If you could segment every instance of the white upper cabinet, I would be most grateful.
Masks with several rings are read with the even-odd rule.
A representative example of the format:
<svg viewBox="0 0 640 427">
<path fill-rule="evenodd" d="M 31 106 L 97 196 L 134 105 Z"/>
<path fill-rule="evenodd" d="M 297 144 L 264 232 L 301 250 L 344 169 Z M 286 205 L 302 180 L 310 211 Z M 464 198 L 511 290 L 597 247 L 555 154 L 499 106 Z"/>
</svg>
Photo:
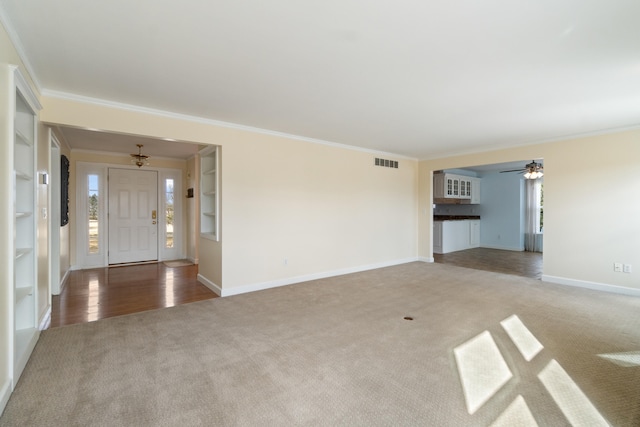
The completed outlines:
<svg viewBox="0 0 640 427">
<path fill-rule="evenodd" d="M 442 198 L 465 199 L 470 200 L 470 204 L 480 204 L 480 194 L 479 190 L 480 182 L 480 178 L 477 178 L 465 176 L 446 173 L 433 174 L 433 197 L 437 199 Z"/>
</svg>

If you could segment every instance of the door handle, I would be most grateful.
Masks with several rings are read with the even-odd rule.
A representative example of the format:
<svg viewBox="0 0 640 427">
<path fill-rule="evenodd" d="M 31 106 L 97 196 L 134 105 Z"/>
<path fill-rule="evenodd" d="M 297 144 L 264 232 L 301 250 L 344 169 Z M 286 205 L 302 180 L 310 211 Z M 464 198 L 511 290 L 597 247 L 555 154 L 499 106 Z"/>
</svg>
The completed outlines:
<svg viewBox="0 0 640 427">
<path fill-rule="evenodd" d="M 154 219 L 154 221 L 152 221 L 152 224 L 155 225 L 157 223 Z"/>
<path fill-rule="evenodd" d="M 152 210 L 151 216 L 153 220 L 154 218 L 154 221 L 157 217 L 157 213 L 156 210 Z"/>
</svg>

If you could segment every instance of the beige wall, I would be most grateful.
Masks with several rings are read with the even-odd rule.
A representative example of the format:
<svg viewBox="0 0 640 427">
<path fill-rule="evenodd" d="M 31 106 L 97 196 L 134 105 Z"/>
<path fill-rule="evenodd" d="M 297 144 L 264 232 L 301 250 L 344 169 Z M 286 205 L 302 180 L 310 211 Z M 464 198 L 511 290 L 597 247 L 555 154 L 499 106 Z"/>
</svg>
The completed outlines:
<svg viewBox="0 0 640 427">
<path fill-rule="evenodd" d="M 640 130 L 636 130 L 563 141 L 426 161 L 420 163 L 420 206 L 426 208 L 427 213 L 422 212 L 420 223 L 420 255 L 427 258 L 432 257 L 431 214 L 431 184 L 430 173 L 435 170 L 518 160 L 530 161 L 535 158 L 544 158 L 545 206 L 544 273 L 546 280 L 569 284 L 600 284 L 617 286 L 640 291 L 639 269 L 640 257 L 640 171 Z M 614 261 L 633 265 L 636 270 L 632 274 L 616 273 L 612 270 Z"/>
<path fill-rule="evenodd" d="M 207 123 L 181 120 L 67 100 L 44 98 L 42 120 L 47 122 L 194 142 L 220 145 L 222 162 L 221 243 L 200 239 L 199 255 L 200 271 L 207 279 L 224 289 L 243 287 L 359 267 L 372 266 L 415 258 L 417 251 L 417 161 L 402 160 L 400 169 L 374 168 L 372 154 L 338 147 L 309 143 L 282 137 L 217 126 Z"/>
<path fill-rule="evenodd" d="M 197 235 L 199 228 L 197 211 L 198 207 L 197 203 L 199 192 L 196 186 L 198 173 L 196 169 L 196 155 L 187 161 L 186 170 L 187 168 L 187 175 L 185 189 L 192 188 L 194 189 L 194 197 L 186 199 L 186 210 L 185 216 L 187 225 L 186 242 L 186 252 L 187 258 L 196 263 L 198 262 L 198 240 Z"/>
</svg>

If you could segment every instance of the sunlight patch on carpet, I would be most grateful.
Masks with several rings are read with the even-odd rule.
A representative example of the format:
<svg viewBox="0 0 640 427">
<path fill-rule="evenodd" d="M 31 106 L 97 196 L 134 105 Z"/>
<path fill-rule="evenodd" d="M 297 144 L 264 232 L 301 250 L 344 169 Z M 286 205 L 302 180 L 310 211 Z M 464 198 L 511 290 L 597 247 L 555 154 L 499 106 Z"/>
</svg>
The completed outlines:
<svg viewBox="0 0 640 427">
<path fill-rule="evenodd" d="M 531 361 L 538 353 L 544 349 L 543 345 L 542 345 L 522 322 L 517 315 L 513 315 L 508 318 L 500 322 L 502 326 L 527 362 Z"/>
<path fill-rule="evenodd" d="M 601 354 L 597 356 L 612 362 L 617 365 L 624 367 L 635 367 L 640 366 L 640 350 L 635 352 L 612 353 L 606 354 Z"/>
<path fill-rule="evenodd" d="M 509 381 L 513 376 L 499 350 L 492 336 L 488 331 L 484 332 L 454 349 L 455 356 L 469 414 L 473 414 Z"/>
<path fill-rule="evenodd" d="M 597 410 L 578 386 L 556 360 L 551 360 L 547 366 L 539 373 L 538 377 L 570 423 L 574 426 L 610 426 L 607 422 Z"/>
<path fill-rule="evenodd" d="M 515 426 L 524 427 L 539 427 L 524 399 L 520 394 L 509 406 L 489 427 L 511 427 Z"/>
</svg>

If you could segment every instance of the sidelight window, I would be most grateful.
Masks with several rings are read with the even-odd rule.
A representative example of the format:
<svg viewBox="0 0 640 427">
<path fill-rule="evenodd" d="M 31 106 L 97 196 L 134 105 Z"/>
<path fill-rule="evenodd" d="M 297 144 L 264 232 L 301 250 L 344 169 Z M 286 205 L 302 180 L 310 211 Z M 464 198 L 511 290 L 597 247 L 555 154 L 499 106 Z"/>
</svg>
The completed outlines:
<svg viewBox="0 0 640 427">
<path fill-rule="evenodd" d="M 99 176 L 95 174 L 89 174 L 88 177 L 87 190 L 88 188 L 87 196 L 88 204 L 87 208 L 88 216 L 88 224 L 87 222 L 89 241 L 89 253 L 94 254 L 99 252 L 99 207 L 100 201 L 99 180 Z"/>
<path fill-rule="evenodd" d="M 175 213 L 174 194 L 174 179 L 165 179 L 165 224 L 166 230 L 165 248 L 174 248 L 174 217 Z"/>
</svg>

